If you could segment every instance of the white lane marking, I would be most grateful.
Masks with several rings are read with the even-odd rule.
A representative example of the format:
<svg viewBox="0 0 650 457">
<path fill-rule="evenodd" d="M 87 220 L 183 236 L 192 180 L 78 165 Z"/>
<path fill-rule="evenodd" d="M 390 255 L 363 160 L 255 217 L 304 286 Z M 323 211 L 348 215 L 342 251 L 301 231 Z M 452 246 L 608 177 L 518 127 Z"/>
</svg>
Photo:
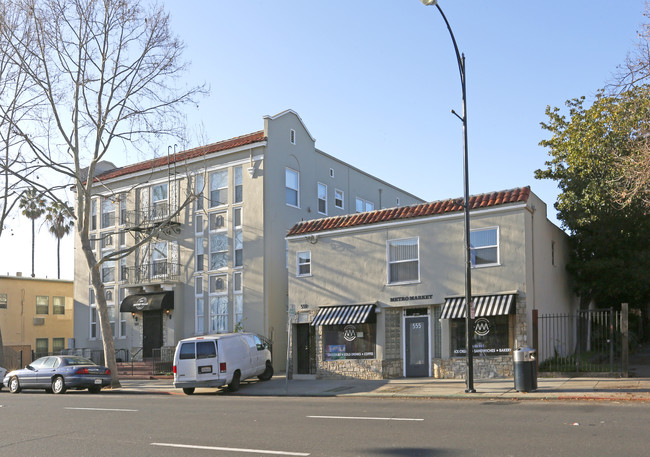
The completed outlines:
<svg viewBox="0 0 650 457">
<path fill-rule="evenodd" d="M 73 410 L 77 410 L 98 411 L 107 411 L 128 412 L 137 412 L 140 410 L 130 409 L 118 409 L 98 408 L 94 408 L 72 407 L 66 407 L 64 409 Z"/>
<path fill-rule="evenodd" d="M 380 417 L 365 417 L 343 416 L 305 416 L 308 418 L 334 419 L 339 419 L 362 420 L 373 420 L 396 421 L 425 421 L 421 418 L 402 418 Z"/>
<path fill-rule="evenodd" d="M 281 455 L 292 456 L 301 456 L 303 457 L 312 455 L 309 453 L 301 453 L 280 451 L 264 450 L 252 449 L 219 447 L 207 446 L 190 445 L 167 443 L 149 443 L 153 446 L 158 446 L 193 449 L 238 452 L 261 454 Z"/>
</svg>

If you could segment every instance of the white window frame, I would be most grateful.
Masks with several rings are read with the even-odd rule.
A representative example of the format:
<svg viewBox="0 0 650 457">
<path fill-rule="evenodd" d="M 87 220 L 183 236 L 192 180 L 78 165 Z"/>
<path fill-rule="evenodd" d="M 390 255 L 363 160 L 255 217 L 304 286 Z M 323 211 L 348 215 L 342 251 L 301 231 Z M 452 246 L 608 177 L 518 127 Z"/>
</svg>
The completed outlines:
<svg viewBox="0 0 650 457">
<path fill-rule="evenodd" d="M 194 289 L 195 301 L 195 335 L 203 335 L 205 332 L 205 306 L 204 285 L 203 287 L 204 280 L 203 276 L 196 276 L 195 279 Z"/>
<path fill-rule="evenodd" d="M 115 203 L 112 197 L 101 197 L 101 220 L 100 229 L 113 228 L 115 225 Z"/>
<path fill-rule="evenodd" d="M 238 204 L 243 202 L 243 170 L 242 166 L 238 166 L 234 168 L 234 176 L 233 203 Z"/>
<path fill-rule="evenodd" d="M 237 328 L 243 321 L 243 271 L 238 271 L 233 273 L 233 315 L 234 319 L 233 328 Z"/>
<path fill-rule="evenodd" d="M 126 325 L 127 313 L 119 312 L 118 310 L 119 324 L 119 334 L 118 338 L 122 339 L 126 338 L 127 334 L 127 327 Z M 118 293 L 118 297 L 120 305 L 125 297 L 126 292 L 126 288 L 119 288 Z"/>
<path fill-rule="evenodd" d="M 296 132 L 294 129 L 290 129 L 289 134 L 289 140 L 291 144 L 295 145 L 296 143 Z"/>
<path fill-rule="evenodd" d="M 197 197 L 195 209 L 197 211 L 204 209 L 204 176 L 201 172 L 195 176 L 195 189 L 194 191 Z"/>
<path fill-rule="evenodd" d="M 344 191 L 343 191 L 339 189 L 335 189 L 335 206 L 336 208 L 344 210 L 345 208 L 345 201 L 344 197 L 345 195 Z M 340 199 L 340 207 L 338 203 L 337 203 Z"/>
<path fill-rule="evenodd" d="M 359 197 L 356 197 L 355 202 L 355 212 L 359 213 L 362 212 L 367 212 L 375 210 L 374 203 L 372 202 Z M 361 211 L 359 207 L 361 203 L 362 209 Z"/>
<path fill-rule="evenodd" d="M 154 219 L 161 219 L 165 218 L 169 216 L 169 188 L 168 183 L 164 183 L 156 184 L 151 186 L 151 212 L 150 217 Z M 156 189 L 162 189 L 163 195 L 156 195 Z"/>
<path fill-rule="evenodd" d="M 226 274 L 221 274 L 217 275 L 209 275 L 209 311 L 210 313 L 209 328 L 210 333 L 223 333 L 229 331 L 228 324 L 229 308 L 230 304 L 228 300 L 228 282 Z M 219 280 L 223 281 L 223 285 L 221 289 L 216 289 L 216 286 Z M 221 305 L 222 307 L 225 300 L 225 312 L 220 312 L 219 313 Z"/>
<path fill-rule="evenodd" d="M 404 238 L 388 240 L 386 245 L 387 273 L 387 285 L 394 285 L 418 283 L 420 282 L 421 272 L 421 265 L 419 251 L 420 244 L 419 243 L 419 237 L 410 237 L 408 238 Z M 391 282 L 391 265 L 396 265 L 402 263 L 410 263 L 413 262 L 417 262 L 417 278 L 400 281 Z M 394 260 L 391 259 L 391 247 L 393 243 L 411 241 L 414 240 L 417 248 L 417 257 L 413 258 Z"/>
<path fill-rule="evenodd" d="M 97 308 L 94 289 L 90 288 L 89 291 L 89 340 L 98 340 L 101 336 L 100 329 L 98 321 Z M 92 334 L 94 329 L 94 335 Z"/>
<path fill-rule="evenodd" d="M 229 249 L 228 242 L 227 213 L 225 212 L 217 212 L 209 214 L 208 228 L 209 230 L 209 242 L 208 271 L 222 270 L 228 267 L 228 253 Z M 213 258 L 216 259 L 220 256 L 225 258 L 223 265 L 213 268 L 214 263 Z M 218 238 L 221 239 L 226 237 L 221 249 L 217 250 L 216 242 Z M 220 216 L 223 218 L 223 223 L 219 225 L 213 224 L 213 218 L 216 222 Z"/>
<path fill-rule="evenodd" d="M 500 230 L 498 226 L 492 226 L 490 227 L 486 227 L 471 229 L 470 234 L 470 241 L 471 239 L 471 235 L 475 233 L 491 231 L 495 231 L 496 237 L 496 244 L 492 245 L 487 245 L 481 246 L 477 248 L 470 245 L 471 255 L 471 264 L 472 268 L 484 268 L 489 267 L 500 266 Z M 477 265 L 475 259 L 475 251 L 484 249 L 496 249 L 496 262 L 488 263 Z"/>
<path fill-rule="evenodd" d="M 204 235 L 204 214 L 195 214 L 195 249 L 194 253 L 195 267 L 195 271 L 205 271 L 205 258 Z M 199 256 L 201 256 L 201 262 L 199 262 Z"/>
<path fill-rule="evenodd" d="M 319 214 L 328 215 L 328 210 L 327 185 L 319 182 L 317 184 L 317 208 Z M 323 210 L 321 210 L 321 202 L 323 207 Z"/>
<path fill-rule="evenodd" d="M 300 173 L 297 171 L 287 167 L 285 169 L 285 201 L 286 205 L 291 207 L 300 208 Z M 287 191 L 295 192 L 295 196 L 296 204 L 290 203 L 287 198 Z M 290 174 L 295 175 L 296 187 L 294 188 L 290 186 L 287 179 Z"/>
<path fill-rule="evenodd" d="M 210 208 L 223 207 L 228 204 L 228 169 L 223 169 L 214 171 L 209 174 L 209 191 L 210 189 L 209 206 Z M 213 199 L 213 192 L 216 192 L 218 196 L 224 195 L 226 200 L 225 202 L 215 201 L 217 199 Z M 225 179 L 222 179 L 221 186 L 213 188 L 213 184 L 215 186 L 220 183 L 214 181 L 215 176 L 223 176 L 225 173 Z"/>
<path fill-rule="evenodd" d="M 300 251 L 296 253 L 296 277 L 305 277 L 312 276 L 312 268 L 311 255 L 311 251 Z M 305 267 L 308 266 L 308 272 L 301 273 L 301 267 Z M 306 255 L 306 261 L 302 261 L 301 255 Z"/>
</svg>

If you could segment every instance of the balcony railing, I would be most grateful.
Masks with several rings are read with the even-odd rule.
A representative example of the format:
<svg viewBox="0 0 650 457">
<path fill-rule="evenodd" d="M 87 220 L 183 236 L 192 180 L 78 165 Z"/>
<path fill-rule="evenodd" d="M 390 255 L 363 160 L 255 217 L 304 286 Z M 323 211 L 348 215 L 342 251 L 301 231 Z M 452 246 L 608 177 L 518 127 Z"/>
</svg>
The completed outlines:
<svg viewBox="0 0 650 457">
<path fill-rule="evenodd" d="M 138 285 L 150 283 L 159 283 L 176 282 L 180 280 L 181 272 L 181 265 L 167 262 L 152 262 L 154 263 L 141 265 L 133 267 L 127 267 L 123 268 L 125 275 L 124 279 L 127 284 L 134 285 Z"/>
<path fill-rule="evenodd" d="M 124 223 L 127 228 L 148 228 L 159 224 L 167 220 L 174 211 L 167 202 L 162 203 L 158 203 L 142 210 L 129 211 L 125 211 L 124 218 Z M 176 216 L 169 221 L 174 224 L 178 223 L 178 217 Z"/>
</svg>

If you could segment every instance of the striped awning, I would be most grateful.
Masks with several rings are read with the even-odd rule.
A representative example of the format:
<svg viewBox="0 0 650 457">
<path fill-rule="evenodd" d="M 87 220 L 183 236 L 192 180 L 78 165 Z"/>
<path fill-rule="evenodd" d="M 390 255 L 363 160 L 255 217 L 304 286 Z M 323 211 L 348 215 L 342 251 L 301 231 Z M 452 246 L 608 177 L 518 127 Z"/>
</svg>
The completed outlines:
<svg viewBox="0 0 650 457">
<path fill-rule="evenodd" d="M 512 314 L 515 310 L 515 300 L 516 294 L 498 294 L 494 295 L 477 296 L 473 297 L 475 308 L 475 317 L 494 316 Z M 446 299 L 441 315 L 441 319 L 446 319 L 465 318 L 465 297 L 455 297 Z"/>
<path fill-rule="evenodd" d="M 370 304 L 346 305 L 341 306 L 321 307 L 313 321 L 311 323 L 312 326 L 335 325 L 350 324 L 356 324 L 365 323 L 370 315 L 376 304 Z"/>
</svg>

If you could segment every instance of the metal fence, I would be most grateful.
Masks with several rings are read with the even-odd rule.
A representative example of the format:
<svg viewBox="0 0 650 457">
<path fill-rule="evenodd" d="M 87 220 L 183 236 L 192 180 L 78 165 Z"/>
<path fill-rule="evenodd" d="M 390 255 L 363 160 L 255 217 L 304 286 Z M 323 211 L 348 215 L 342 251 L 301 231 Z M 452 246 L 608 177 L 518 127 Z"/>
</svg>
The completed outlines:
<svg viewBox="0 0 650 457">
<path fill-rule="evenodd" d="M 540 372 L 585 373 L 619 373 L 627 371 L 624 346 L 627 346 L 627 335 L 622 331 L 627 329 L 627 323 L 623 324 L 623 312 L 610 309 L 583 310 L 570 314 L 552 314 L 540 315 L 532 322 L 535 328 L 537 351 Z"/>
</svg>

